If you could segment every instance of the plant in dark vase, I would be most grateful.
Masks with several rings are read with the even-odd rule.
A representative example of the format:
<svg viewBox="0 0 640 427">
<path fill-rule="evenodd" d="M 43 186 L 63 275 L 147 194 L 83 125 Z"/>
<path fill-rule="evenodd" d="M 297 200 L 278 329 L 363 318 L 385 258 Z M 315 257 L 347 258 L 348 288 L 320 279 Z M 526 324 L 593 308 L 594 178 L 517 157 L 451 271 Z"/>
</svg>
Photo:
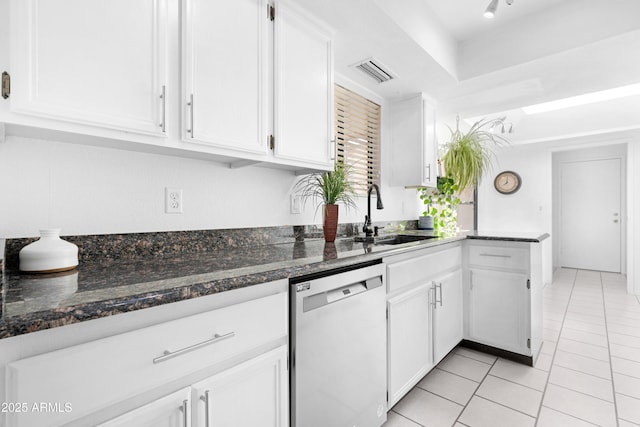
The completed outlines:
<svg viewBox="0 0 640 427">
<path fill-rule="evenodd" d="M 304 204 L 311 199 L 316 205 L 316 212 L 319 207 L 323 205 L 323 229 L 325 241 L 334 243 L 337 233 L 339 208 L 338 203 L 341 202 L 347 209 L 352 207 L 356 209 L 356 204 L 354 200 L 356 196 L 354 188 L 350 180 L 350 167 L 341 162 L 336 162 L 334 170 L 327 172 L 310 174 L 302 178 L 294 187 L 294 191 L 299 192 L 303 199 Z"/>
</svg>

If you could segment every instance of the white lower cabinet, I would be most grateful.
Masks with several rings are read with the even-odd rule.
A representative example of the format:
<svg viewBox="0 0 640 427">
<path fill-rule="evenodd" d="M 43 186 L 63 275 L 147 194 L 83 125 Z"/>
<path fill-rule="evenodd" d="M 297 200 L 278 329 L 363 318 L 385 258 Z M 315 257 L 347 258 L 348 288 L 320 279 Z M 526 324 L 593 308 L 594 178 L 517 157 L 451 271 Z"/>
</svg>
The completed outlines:
<svg viewBox="0 0 640 427">
<path fill-rule="evenodd" d="M 109 420 L 106 426 L 133 425 L 189 426 L 192 422 L 190 411 L 196 419 L 193 425 L 205 426 L 205 416 L 200 416 L 201 398 L 208 389 L 210 419 L 220 420 L 208 424 L 219 426 L 285 426 L 287 421 L 288 393 L 287 366 L 288 302 L 285 279 L 279 293 L 233 303 L 208 311 L 18 360 L 6 365 L 6 398 L 12 402 L 27 402 L 30 406 L 35 402 L 58 402 L 60 407 L 70 409 L 45 412 L 29 411 L 0 414 L 0 424 L 13 427 L 58 426 L 72 422 L 93 425 Z"/>
<path fill-rule="evenodd" d="M 469 307 L 469 339 L 473 341 L 521 354 L 528 354 L 526 327 L 529 311 L 526 302 L 528 301 L 527 278 L 524 274 L 475 269 L 470 269 Z"/>
<path fill-rule="evenodd" d="M 537 242 L 483 241 L 468 240 L 465 244 L 465 257 L 466 271 L 464 291 L 465 307 L 465 338 L 476 343 L 515 353 L 518 360 L 533 364 L 542 344 L 542 281 L 541 244 Z"/>
<path fill-rule="evenodd" d="M 431 328 L 432 324 L 429 305 L 431 290 L 431 283 L 426 283 L 388 300 L 388 407 L 390 408 L 398 402 L 433 366 L 432 355 Z"/>
<path fill-rule="evenodd" d="M 270 427 L 286 427 L 288 423 L 288 393 L 287 346 L 282 346 L 217 374 L 211 377 L 151 402 L 99 425 L 99 427 L 118 427 L 122 426 L 151 427 L 207 427 L 218 426 L 251 427 L 255 426 Z"/>
<path fill-rule="evenodd" d="M 143 427 L 187 427 L 191 426 L 191 389 L 187 387 L 151 402 L 145 405 L 106 422 L 98 425 L 100 427 L 126 427 L 130 426 Z"/>
<path fill-rule="evenodd" d="M 288 353 L 286 345 L 250 360 L 240 365 L 229 369 L 193 385 L 194 419 L 193 426 L 203 427 L 218 426 L 251 427 L 255 426 L 272 427 L 286 427 L 288 423 L 288 378 L 287 361 Z"/>
<path fill-rule="evenodd" d="M 434 281 L 433 291 L 435 295 L 432 299 L 433 315 L 433 344 L 434 364 L 436 364 L 444 358 L 455 346 L 459 344 L 463 337 L 463 301 L 462 270 L 458 269 L 440 277 Z"/>
<path fill-rule="evenodd" d="M 386 258 L 388 295 L 387 305 L 388 325 L 388 409 L 392 407 L 408 392 L 452 349 L 463 339 L 461 247 L 459 243 L 445 246 L 420 250 Z"/>
</svg>

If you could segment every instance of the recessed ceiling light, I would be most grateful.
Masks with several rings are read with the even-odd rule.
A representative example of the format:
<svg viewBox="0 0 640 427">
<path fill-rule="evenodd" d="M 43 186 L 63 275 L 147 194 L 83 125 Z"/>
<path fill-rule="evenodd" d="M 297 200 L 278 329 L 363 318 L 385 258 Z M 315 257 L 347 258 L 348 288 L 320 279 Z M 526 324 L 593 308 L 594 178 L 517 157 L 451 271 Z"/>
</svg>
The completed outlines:
<svg viewBox="0 0 640 427">
<path fill-rule="evenodd" d="M 521 109 L 528 115 L 553 111 L 572 107 L 594 103 L 636 95 L 640 95 L 640 83 L 626 86 L 586 94 L 557 100 L 528 106 Z"/>
</svg>

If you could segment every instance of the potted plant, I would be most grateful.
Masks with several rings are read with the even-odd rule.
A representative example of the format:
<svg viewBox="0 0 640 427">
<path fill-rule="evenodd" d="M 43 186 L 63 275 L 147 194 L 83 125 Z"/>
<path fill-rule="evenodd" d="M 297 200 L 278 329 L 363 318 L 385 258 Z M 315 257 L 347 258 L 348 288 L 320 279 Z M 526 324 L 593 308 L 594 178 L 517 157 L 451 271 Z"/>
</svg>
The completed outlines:
<svg viewBox="0 0 640 427">
<path fill-rule="evenodd" d="M 474 123 L 466 133 L 461 132 L 459 128 L 459 117 L 456 117 L 456 131 L 451 130 L 451 139 L 444 147 L 444 154 L 441 159 L 446 176 L 452 178 L 460 192 L 469 187 L 475 187 L 492 164 L 493 156 L 490 145 L 502 145 L 510 142 L 504 137 L 487 130 L 487 126 L 494 127 L 498 124 L 504 123 L 505 118 L 487 120 L 483 119 Z"/>
<path fill-rule="evenodd" d="M 496 126 L 504 123 L 505 118 L 491 119 L 483 119 L 475 122 L 467 132 L 463 133 L 459 127 L 459 117 L 457 117 L 455 131 L 450 128 L 451 136 L 450 140 L 443 148 L 443 154 L 440 161 L 444 169 L 445 177 L 438 177 L 437 189 L 420 188 L 420 197 L 427 208 L 422 215 L 433 217 L 434 230 L 439 231 L 454 231 L 457 224 L 457 207 L 460 203 L 460 198 L 456 195 L 468 188 L 474 188 L 474 204 L 476 204 L 475 196 L 475 189 L 483 176 L 492 165 L 494 155 L 490 146 L 500 146 L 509 142 L 506 138 L 491 131 Z"/>
<path fill-rule="evenodd" d="M 459 188 L 452 178 L 448 177 L 437 177 L 437 188 L 432 188 L 426 187 L 420 188 L 420 198 L 427 207 L 421 218 L 431 218 L 432 223 L 432 227 L 420 227 L 423 228 L 432 228 L 437 232 L 451 232 L 455 231 L 457 220 L 457 207 L 460 203 L 460 199 L 456 194 Z"/>
<path fill-rule="evenodd" d="M 337 231 L 338 219 L 338 202 L 342 202 L 347 209 L 351 207 L 356 207 L 355 199 L 356 194 L 350 179 L 350 167 L 342 162 L 336 162 L 334 170 L 328 172 L 311 174 L 304 177 L 296 184 L 294 191 L 300 192 L 304 205 L 311 198 L 316 205 L 316 211 L 323 204 L 323 229 L 325 241 L 330 242 L 335 241 Z"/>
</svg>

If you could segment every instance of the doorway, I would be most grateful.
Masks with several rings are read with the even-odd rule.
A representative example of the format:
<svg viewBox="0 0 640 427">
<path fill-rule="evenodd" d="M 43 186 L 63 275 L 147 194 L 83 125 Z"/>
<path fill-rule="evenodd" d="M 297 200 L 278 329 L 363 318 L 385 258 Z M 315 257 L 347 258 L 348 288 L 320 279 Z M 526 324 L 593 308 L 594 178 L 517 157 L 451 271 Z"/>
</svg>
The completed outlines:
<svg viewBox="0 0 640 427">
<path fill-rule="evenodd" d="M 612 146 L 599 148 L 554 153 L 555 173 L 554 181 L 556 214 L 554 215 L 558 247 L 556 253 L 556 265 L 562 267 L 613 272 L 618 273 L 625 272 L 626 221 L 625 208 L 625 176 L 626 160 L 624 147 Z"/>
</svg>

